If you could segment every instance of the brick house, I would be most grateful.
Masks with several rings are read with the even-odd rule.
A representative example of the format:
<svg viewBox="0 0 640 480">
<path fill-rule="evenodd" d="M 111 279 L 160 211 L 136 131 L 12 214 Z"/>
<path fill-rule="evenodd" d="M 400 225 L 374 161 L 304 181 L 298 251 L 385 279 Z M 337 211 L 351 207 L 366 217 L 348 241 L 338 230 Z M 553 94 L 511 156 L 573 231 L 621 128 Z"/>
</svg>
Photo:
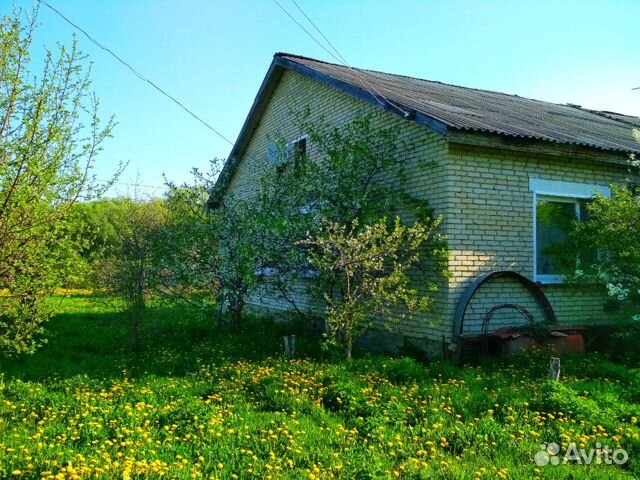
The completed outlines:
<svg viewBox="0 0 640 480">
<path fill-rule="evenodd" d="M 443 219 L 441 228 L 448 241 L 450 278 L 442 281 L 435 299 L 435 308 L 425 317 L 403 321 L 395 332 L 373 330 L 368 336 L 371 344 L 380 343 L 390 349 L 410 342 L 438 357 L 444 345 L 454 348 L 459 335 L 478 332 L 484 314 L 494 305 L 514 302 L 528 309 L 537 321 L 545 318 L 545 310 L 531 293 L 533 283 L 538 285 L 552 306 L 558 324 L 587 324 L 605 320 L 604 298 L 591 292 L 572 289 L 562 283 L 543 248 L 561 235 L 570 220 L 584 215 L 583 202 L 597 192 L 610 196 L 610 185 L 628 181 L 630 153 L 640 153 L 640 146 L 633 137 L 632 129 L 640 126 L 640 118 L 613 113 L 588 110 L 575 105 L 559 105 L 501 93 L 454 86 L 420 79 L 346 67 L 294 55 L 276 54 L 211 197 L 212 204 L 229 190 L 240 196 L 253 194 L 260 170 L 255 162 L 269 162 L 270 139 L 276 131 L 293 143 L 306 140 L 295 127 L 290 111 L 307 107 L 313 117 L 338 125 L 367 114 L 381 124 L 395 123 L 401 126 L 402 136 L 419 146 L 406 154 L 408 187 L 412 194 L 425 198 Z M 470 287 L 479 276 L 497 270 L 515 271 L 523 277 L 499 275 L 483 284 L 470 295 Z M 288 306 L 278 299 L 256 294 L 253 304 L 278 310 Z M 514 312 L 504 310 L 492 320 L 492 327 L 515 323 Z M 461 299 L 470 300 L 465 309 L 460 309 Z M 303 145 L 313 158 L 313 145 Z M 416 275 L 417 284 L 425 280 Z"/>
</svg>

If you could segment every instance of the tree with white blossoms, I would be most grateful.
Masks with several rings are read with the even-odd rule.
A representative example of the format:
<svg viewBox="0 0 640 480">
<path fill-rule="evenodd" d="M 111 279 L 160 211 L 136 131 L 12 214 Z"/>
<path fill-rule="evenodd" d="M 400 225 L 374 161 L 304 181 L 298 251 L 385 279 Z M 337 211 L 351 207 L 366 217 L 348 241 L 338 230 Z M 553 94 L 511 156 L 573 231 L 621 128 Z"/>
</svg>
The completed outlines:
<svg viewBox="0 0 640 480">
<path fill-rule="evenodd" d="M 627 186 L 612 186 L 612 195 L 609 199 L 599 194 L 587 205 L 588 219 L 583 222 L 576 222 L 568 249 L 575 259 L 576 248 L 581 257 L 588 258 L 595 250 L 600 252 L 599 258 L 588 265 L 581 265 L 573 277 L 583 282 L 600 285 L 617 305 L 625 318 L 640 321 L 640 190 L 632 179 Z M 634 155 L 630 159 L 632 177 L 637 181 L 637 175 L 640 170 L 640 161 Z M 640 142 L 640 131 L 633 130 L 634 137 Z"/>
<path fill-rule="evenodd" d="M 579 251 L 598 250 L 602 252 L 600 259 L 593 264 L 577 272 L 578 277 L 602 285 L 609 296 L 623 307 L 630 317 L 640 321 L 640 241 L 640 196 L 628 187 L 612 187 L 613 194 L 611 198 L 597 196 L 587 207 L 589 217 L 587 221 L 576 224 L 573 236 L 578 246 Z"/>
<path fill-rule="evenodd" d="M 428 309 L 431 299 L 427 294 L 421 294 L 411 283 L 409 271 L 419 262 L 421 251 L 435 233 L 439 220 L 428 223 L 418 221 L 409 226 L 404 225 L 397 216 L 392 223 L 383 217 L 373 223 L 361 226 L 356 218 L 348 225 L 331 223 L 322 232 L 301 242 L 309 248 L 309 261 L 319 274 L 318 283 L 322 288 L 326 305 L 326 316 L 329 328 L 328 341 L 342 345 L 346 359 L 350 361 L 354 343 L 372 324 L 374 315 L 384 316 L 387 327 L 405 317 Z"/>
<path fill-rule="evenodd" d="M 256 211 L 254 203 L 229 196 L 225 199 L 223 208 L 216 209 L 214 223 L 217 232 L 214 245 L 216 258 L 215 280 L 230 314 L 230 325 L 234 331 L 240 331 L 242 315 L 247 299 L 254 291 L 258 283 L 257 271 L 261 264 L 261 244 L 259 240 L 262 231 L 260 218 Z"/>
</svg>

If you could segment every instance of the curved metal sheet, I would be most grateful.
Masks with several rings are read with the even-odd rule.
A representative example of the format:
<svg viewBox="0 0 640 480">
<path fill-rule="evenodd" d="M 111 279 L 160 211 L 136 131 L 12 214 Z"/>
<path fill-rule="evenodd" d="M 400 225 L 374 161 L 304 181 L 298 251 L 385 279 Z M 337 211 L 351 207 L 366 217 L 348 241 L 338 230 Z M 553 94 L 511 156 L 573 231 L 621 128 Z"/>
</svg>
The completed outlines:
<svg viewBox="0 0 640 480">
<path fill-rule="evenodd" d="M 526 277 L 514 271 L 508 270 L 489 271 L 480 276 L 470 285 L 466 289 L 459 302 L 454 315 L 453 330 L 453 341 L 455 344 L 462 334 L 464 318 L 468 305 L 473 296 L 480 286 L 494 279 L 505 277 L 513 279 L 519 282 L 526 288 L 536 301 L 543 313 L 547 324 L 556 324 L 557 322 L 555 314 L 551 305 L 544 293 L 537 284 Z"/>
</svg>

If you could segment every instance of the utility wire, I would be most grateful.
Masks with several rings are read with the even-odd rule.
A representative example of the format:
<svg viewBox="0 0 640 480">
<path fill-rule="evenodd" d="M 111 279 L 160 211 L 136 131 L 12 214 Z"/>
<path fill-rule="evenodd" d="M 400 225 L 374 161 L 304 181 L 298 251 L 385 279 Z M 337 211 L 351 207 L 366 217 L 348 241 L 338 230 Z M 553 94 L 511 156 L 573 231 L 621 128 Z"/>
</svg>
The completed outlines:
<svg viewBox="0 0 640 480">
<path fill-rule="evenodd" d="M 138 71 L 109 48 L 103 45 L 95 39 L 85 30 L 73 22 L 57 9 L 44 0 L 38 0 L 43 4 L 58 15 L 74 28 L 82 33 L 94 44 L 111 55 L 120 63 L 129 69 L 136 77 L 149 85 L 176 104 L 186 112 L 222 139 L 233 146 L 234 142 L 229 139 L 224 135 L 188 108 L 181 102 L 161 88 L 158 85 Z"/>
<path fill-rule="evenodd" d="M 297 25 L 318 45 L 324 50 L 333 58 L 340 63 L 344 64 L 343 60 L 341 59 L 324 45 L 303 25 L 299 21 L 280 3 L 276 0 L 272 0 L 293 22 Z M 382 105 L 385 103 L 379 99 L 373 92 L 370 92 L 378 102 Z"/>
<path fill-rule="evenodd" d="M 338 60 L 350 69 L 361 81 L 365 83 L 381 97 L 391 104 L 393 104 L 390 100 L 386 98 L 372 85 L 364 77 L 359 71 L 353 68 L 345 58 L 325 35 L 316 24 L 302 8 L 296 0 L 292 0 L 293 3 L 300 12 L 321 36 L 339 58 Z M 393 105 L 401 110 L 397 105 Z M 335 54 L 333 57 L 336 58 Z"/>
<path fill-rule="evenodd" d="M 408 117 L 409 113 L 386 97 L 369 82 L 366 79 L 364 75 L 366 73 L 353 68 L 346 59 L 305 12 L 296 0 L 291 0 L 299 11 L 321 36 L 331 48 L 333 52 L 324 45 L 282 5 L 276 0 L 271 0 L 317 44 L 333 58 L 346 67 L 357 76 L 361 82 L 363 87 L 383 106 L 387 103 L 391 105 Z M 384 100 L 384 102 L 379 99 L 378 96 Z"/>
<path fill-rule="evenodd" d="M 314 28 L 322 37 L 335 53 L 340 57 L 341 61 L 351 68 L 345 58 L 340 53 L 337 49 L 323 33 L 319 28 L 300 6 L 296 0 L 292 0 L 292 1 L 296 7 Z"/>
<path fill-rule="evenodd" d="M 156 186 L 140 184 L 126 182 L 116 181 L 100 181 L 100 183 L 102 183 L 106 185 L 109 184 L 121 185 L 125 186 L 138 187 L 150 189 L 155 189 L 155 190 L 168 188 L 169 187 L 161 186 Z"/>
</svg>

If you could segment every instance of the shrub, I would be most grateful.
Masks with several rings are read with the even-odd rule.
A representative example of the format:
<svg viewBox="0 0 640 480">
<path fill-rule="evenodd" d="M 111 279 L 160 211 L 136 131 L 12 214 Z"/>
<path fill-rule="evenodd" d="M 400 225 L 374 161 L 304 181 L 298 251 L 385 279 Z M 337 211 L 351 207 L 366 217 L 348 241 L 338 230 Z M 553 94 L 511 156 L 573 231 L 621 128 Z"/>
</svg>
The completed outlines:
<svg viewBox="0 0 640 480">
<path fill-rule="evenodd" d="M 425 370 L 423 366 L 410 358 L 405 357 L 400 359 L 390 361 L 385 363 L 383 374 L 392 382 L 398 384 L 415 382 L 425 378 Z"/>
</svg>

